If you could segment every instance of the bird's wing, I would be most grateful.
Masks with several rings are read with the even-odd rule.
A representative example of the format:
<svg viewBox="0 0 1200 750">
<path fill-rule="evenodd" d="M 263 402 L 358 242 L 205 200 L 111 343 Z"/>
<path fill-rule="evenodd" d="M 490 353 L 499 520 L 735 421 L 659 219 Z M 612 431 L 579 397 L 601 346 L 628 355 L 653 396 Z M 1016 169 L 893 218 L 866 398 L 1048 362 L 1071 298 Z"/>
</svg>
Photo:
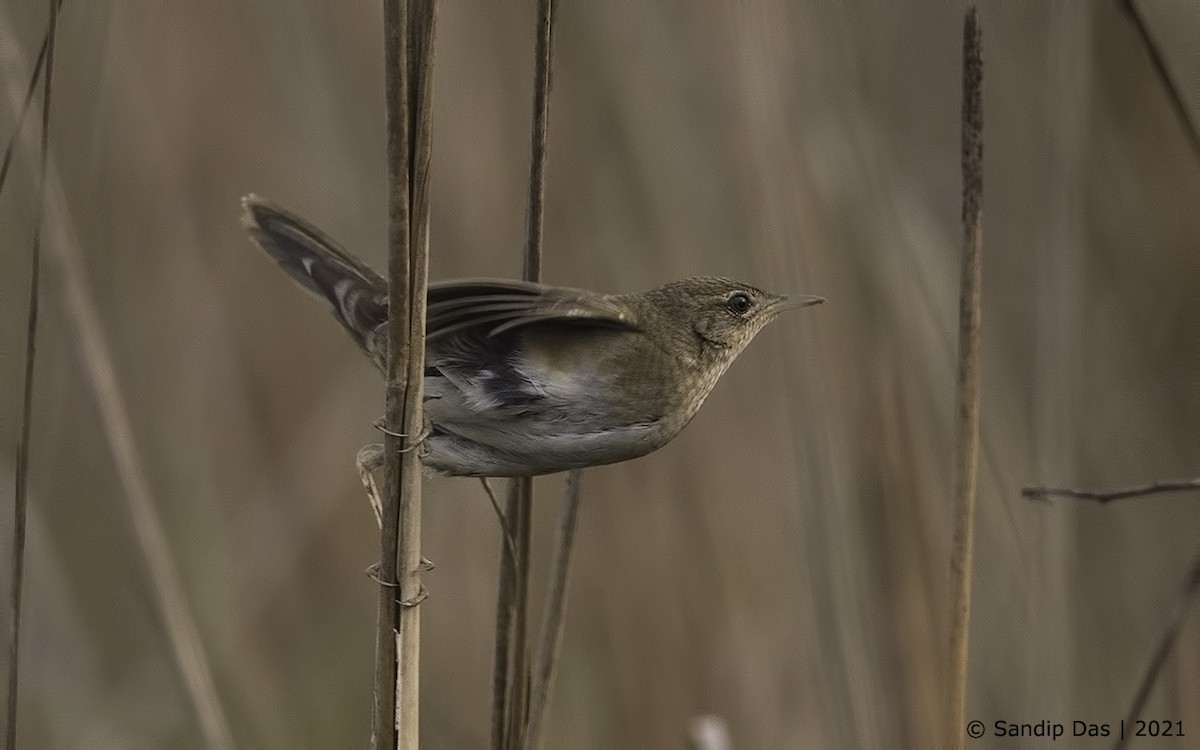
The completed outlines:
<svg viewBox="0 0 1200 750">
<path fill-rule="evenodd" d="M 431 341 L 473 329 L 484 331 L 490 337 L 524 326 L 539 323 L 568 323 L 610 328 L 638 329 L 638 322 L 630 309 L 612 298 L 580 290 L 512 280 L 474 279 L 434 283 L 429 286 L 427 322 L 427 339 Z"/>
</svg>

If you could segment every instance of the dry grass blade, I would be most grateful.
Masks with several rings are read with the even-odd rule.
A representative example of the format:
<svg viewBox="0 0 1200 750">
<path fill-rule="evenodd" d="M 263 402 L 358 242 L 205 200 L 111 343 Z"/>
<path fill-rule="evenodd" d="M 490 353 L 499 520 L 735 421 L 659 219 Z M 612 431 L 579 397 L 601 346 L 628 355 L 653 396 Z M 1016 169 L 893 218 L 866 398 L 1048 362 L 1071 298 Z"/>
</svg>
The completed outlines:
<svg viewBox="0 0 1200 750">
<path fill-rule="evenodd" d="M 957 517 L 951 563 L 952 609 L 950 639 L 950 672 L 946 734 L 946 747 L 962 747 L 964 733 L 968 685 L 968 659 L 980 413 L 979 384 L 979 342 L 982 269 L 982 89 L 981 35 L 976 6 L 967 9 L 964 25 L 962 128 L 963 219 L 964 239 L 960 284 L 959 339 L 955 441 L 955 498 Z"/>
<path fill-rule="evenodd" d="M 43 89 L 41 133 L 36 194 L 36 208 L 32 243 L 22 400 L 22 418 L 16 456 L 10 606 L 10 629 L 6 711 L 6 748 L 15 749 L 19 690 L 19 660 L 28 494 L 28 468 L 32 412 L 32 399 L 39 306 L 42 224 L 44 208 L 55 34 L 58 14 L 58 2 L 51 0 L 48 25 L 42 51 L 45 60 L 46 72 Z M 18 118 L 18 130 L 14 135 L 0 173 L 0 187 L 7 170 L 20 123 Z M 25 101 L 26 109 L 35 88 L 32 81 Z M 35 82 L 42 59 L 41 53 L 33 76 Z"/>
</svg>

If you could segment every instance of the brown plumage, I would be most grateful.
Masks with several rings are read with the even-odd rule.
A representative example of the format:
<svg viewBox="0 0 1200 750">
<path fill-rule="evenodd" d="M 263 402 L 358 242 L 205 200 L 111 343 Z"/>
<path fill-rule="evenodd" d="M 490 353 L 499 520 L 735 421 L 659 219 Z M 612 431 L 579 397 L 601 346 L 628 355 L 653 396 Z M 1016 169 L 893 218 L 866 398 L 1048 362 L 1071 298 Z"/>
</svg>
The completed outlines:
<svg viewBox="0 0 1200 750">
<path fill-rule="evenodd" d="M 822 298 L 805 295 L 779 296 L 721 277 L 695 277 L 636 294 L 611 295 L 511 280 L 478 279 L 441 282 L 429 285 L 424 406 L 430 426 L 421 457 L 426 466 L 442 473 L 464 476 L 536 475 L 626 460 L 650 453 L 674 438 L 693 417 L 721 375 L 758 331 L 783 310 L 822 302 Z M 304 287 L 326 301 L 340 322 L 381 371 L 386 361 L 387 281 L 307 222 L 256 197 L 246 197 L 242 221 L 255 241 Z"/>
</svg>

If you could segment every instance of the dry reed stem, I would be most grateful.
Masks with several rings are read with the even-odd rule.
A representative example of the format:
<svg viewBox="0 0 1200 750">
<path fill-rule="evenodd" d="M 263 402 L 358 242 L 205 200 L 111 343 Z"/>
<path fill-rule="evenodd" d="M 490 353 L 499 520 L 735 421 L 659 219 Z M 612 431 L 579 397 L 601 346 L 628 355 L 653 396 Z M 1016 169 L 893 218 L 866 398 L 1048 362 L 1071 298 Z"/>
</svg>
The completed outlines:
<svg viewBox="0 0 1200 750">
<path fill-rule="evenodd" d="M 407 387 L 405 395 L 403 430 L 407 436 L 424 435 L 423 393 L 430 200 L 430 166 L 432 151 L 432 100 L 434 39 L 436 20 L 436 0 L 416 0 L 408 17 L 409 54 L 411 136 L 410 193 L 411 206 L 408 247 L 411 258 L 407 280 L 410 311 L 408 320 Z M 420 612 L 417 606 L 427 595 L 420 576 L 424 568 L 421 553 L 421 491 L 422 469 L 419 450 L 409 450 L 401 455 L 400 521 L 399 554 L 396 562 L 400 585 L 396 722 L 399 747 L 415 749 L 419 746 L 419 659 Z M 410 442 L 423 438 L 409 437 Z"/>
<path fill-rule="evenodd" d="M 431 154 L 431 121 L 432 60 L 436 1 L 414 2 L 411 12 L 406 0 L 388 0 L 384 7 L 388 198 L 389 300 L 385 454 L 385 494 L 382 500 L 381 533 L 372 742 L 375 748 L 417 748 L 419 740 L 419 605 L 426 594 L 421 578 L 421 470 L 418 451 L 408 442 L 424 431 L 422 411 L 426 301 L 428 279 L 429 169 Z"/>
<path fill-rule="evenodd" d="M 528 605 L 532 528 L 532 477 L 520 477 L 510 481 L 508 512 L 510 525 L 516 525 L 515 540 L 516 557 L 511 580 L 511 615 L 509 657 L 506 706 L 507 723 L 504 746 L 508 748 L 523 748 L 523 737 L 528 717 L 529 664 L 528 635 Z"/>
<path fill-rule="evenodd" d="M 36 191 L 36 203 L 31 253 L 31 270 L 29 286 L 21 424 L 16 454 L 12 544 L 11 557 L 9 662 L 7 679 L 5 747 L 11 750 L 16 748 L 19 687 L 19 662 L 28 490 L 28 468 L 32 414 L 33 379 L 35 364 L 39 306 L 42 224 L 44 209 L 54 52 L 58 12 L 58 2 L 51 0 L 48 23 L 42 50 L 45 56 L 46 74 L 43 87 L 41 132 Z M 0 186 L 9 164 L 9 158 L 20 124 L 14 133 L 0 178 Z M 31 82 L 25 102 L 26 109 L 30 101 L 35 85 Z M 33 77 L 36 82 L 41 55 Z"/>
<path fill-rule="evenodd" d="M 495 750 L 506 747 L 508 733 L 512 691 L 510 687 L 513 639 L 512 634 L 516 595 L 516 577 L 517 561 L 516 542 L 512 533 L 512 520 L 518 509 L 517 498 L 520 489 L 514 480 L 507 483 L 505 510 L 498 512 L 500 526 L 503 539 L 498 584 L 496 621 L 494 645 L 492 718 L 491 729 L 491 747 Z"/>
<path fill-rule="evenodd" d="M 962 158 L 964 239 L 960 285 L 959 340 L 955 437 L 955 497 L 957 516 L 951 562 L 952 582 L 952 610 L 950 640 L 950 673 L 945 747 L 962 747 L 965 728 L 968 686 L 968 664 L 975 515 L 980 423 L 979 370 L 982 250 L 982 90 L 981 34 L 976 6 L 970 5 L 965 16 L 963 36 Z"/>
<path fill-rule="evenodd" d="M 544 608 L 537 662 L 533 677 L 529 723 L 526 738 L 526 746 L 533 748 L 539 747 L 547 708 L 556 672 L 565 625 L 565 617 L 571 561 L 581 499 L 582 470 L 576 469 L 568 473 L 561 504 L 560 518 L 550 576 L 550 585 Z"/>
<path fill-rule="evenodd" d="M 492 746 L 509 748 L 524 747 L 529 718 L 530 669 L 528 647 L 528 602 L 533 491 L 532 478 L 521 477 L 513 480 L 505 515 L 505 523 L 514 536 L 516 559 L 506 554 L 502 556 L 498 597 L 494 689 L 504 695 L 493 695 Z M 534 94 L 531 135 L 531 153 L 526 245 L 523 264 L 523 279 L 539 283 L 541 276 L 545 183 L 545 173 L 554 4 L 552 0 L 538 0 Z"/>
<path fill-rule="evenodd" d="M 380 750 L 396 747 L 395 717 L 397 702 L 397 653 L 398 585 L 396 563 L 399 545 L 399 503 L 397 495 L 400 454 L 391 433 L 403 432 L 403 392 L 396 398 L 394 379 L 405 371 L 394 361 L 403 344 L 396 340 L 407 336 L 406 318 L 409 308 L 407 293 L 408 238 L 409 234 L 407 95 L 405 17 L 407 2 L 389 0 L 384 3 L 385 97 L 387 144 L 389 305 L 398 300 L 389 310 L 389 352 L 386 399 L 387 405 L 385 443 L 385 491 L 380 500 L 380 559 L 377 573 L 380 585 L 377 611 L 372 723 L 372 747 Z"/>
</svg>

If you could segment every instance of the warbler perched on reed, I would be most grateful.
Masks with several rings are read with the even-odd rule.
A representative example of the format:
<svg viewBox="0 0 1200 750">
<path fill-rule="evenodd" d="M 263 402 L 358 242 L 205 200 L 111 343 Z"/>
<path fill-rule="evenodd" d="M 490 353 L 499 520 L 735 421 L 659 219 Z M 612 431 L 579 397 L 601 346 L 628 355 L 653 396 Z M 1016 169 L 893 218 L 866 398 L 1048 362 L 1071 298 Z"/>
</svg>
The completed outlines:
<svg viewBox="0 0 1200 750">
<path fill-rule="evenodd" d="M 613 295 L 513 280 L 474 279 L 429 284 L 423 410 L 429 425 L 421 447 L 422 463 L 438 472 L 459 476 L 530 476 L 622 461 L 646 455 L 672 440 L 696 413 L 721 375 L 763 326 L 784 311 L 824 302 L 820 296 L 802 295 L 779 296 L 727 278 L 694 277 L 638 293 Z M 387 281 L 310 223 L 251 194 L 243 200 L 243 222 L 253 239 L 299 284 L 327 302 L 336 318 L 382 372 L 387 361 Z"/>
</svg>

